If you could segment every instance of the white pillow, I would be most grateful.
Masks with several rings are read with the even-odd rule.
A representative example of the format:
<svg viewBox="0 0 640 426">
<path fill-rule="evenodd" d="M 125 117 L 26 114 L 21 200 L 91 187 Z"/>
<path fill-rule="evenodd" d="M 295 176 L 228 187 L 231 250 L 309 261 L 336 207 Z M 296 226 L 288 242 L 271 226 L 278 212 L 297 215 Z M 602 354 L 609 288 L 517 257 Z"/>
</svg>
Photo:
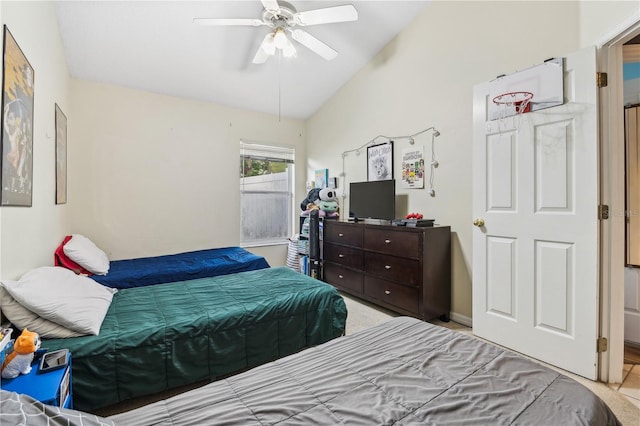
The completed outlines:
<svg viewBox="0 0 640 426">
<path fill-rule="evenodd" d="M 3 288 L 2 283 L 0 283 L 0 308 L 4 316 L 19 329 L 27 328 L 31 331 L 38 333 L 41 338 L 64 338 L 82 336 L 83 334 L 68 329 L 58 324 L 43 318 L 32 312 L 20 304 L 12 297 L 10 293 Z"/>
<path fill-rule="evenodd" d="M 72 234 L 72 238 L 63 246 L 63 250 L 66 256 L 76 263 L 94 274 L 101 275 L 106 275 L 110 266 L 108 257 L 105 252 L 98 248 L 91 240 L 84 236 L 79 234 Z"/>
<path fill-rule="evenodd" d="M 21 277 L 19 281 L 4 281 L 3 285 L 13 298 L 23 306 L 41 317 L 54 322 L 74 331 L 85 334 L 98 335 L 104 318 L 112 300 L 113 294 L 118 290 L 100 285 L 90 278 L 79 275 L 68 269 L 61 267 L 40 267 L 28 272 Z"/>
</svg>

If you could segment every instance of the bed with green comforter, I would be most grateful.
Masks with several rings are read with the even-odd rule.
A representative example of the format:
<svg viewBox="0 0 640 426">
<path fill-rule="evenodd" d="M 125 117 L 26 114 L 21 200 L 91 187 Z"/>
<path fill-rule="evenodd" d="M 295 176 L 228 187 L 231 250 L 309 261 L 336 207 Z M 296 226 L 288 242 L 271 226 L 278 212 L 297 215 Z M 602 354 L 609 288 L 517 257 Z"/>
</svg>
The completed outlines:
<svg viewBox="0 0 640 426">
<path fill-rule="evenodd" d="M 155 393 L 180 386 L 213 379 L 265 363 L 330 340 L 344 334 L 347 312 L 343 299 L 332 286 L 284 267 L 276 267 L 221 276 L 120 290 L 114 297 L 98 336 L 43 340 L 42 347 L 51 350 L 67 348 L 72 352 L 72 379 L 74 408 L 89 411 L 136 397 Z"/>
</svg>

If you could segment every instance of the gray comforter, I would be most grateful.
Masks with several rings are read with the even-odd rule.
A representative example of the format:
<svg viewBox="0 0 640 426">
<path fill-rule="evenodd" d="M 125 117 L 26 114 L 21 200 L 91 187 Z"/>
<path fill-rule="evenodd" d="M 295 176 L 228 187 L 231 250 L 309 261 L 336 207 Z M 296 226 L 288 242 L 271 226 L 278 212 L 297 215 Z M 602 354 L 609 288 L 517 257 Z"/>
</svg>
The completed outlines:
<svg viewBox="0 0 640 426">
<path fill-rule="evenodd" d="M 454 424 L 485 425 L 620 425 L 604 402 L 582 385 L 567 377 L 527 359 L 465 335 L 409 318 L 396 318 L 386 323 L 350 336 L 340 338 L 243 373 L 141 408 L 106 419 L 80 412 L 44 405 L 27 396 L 0 390 L 0 425 L 114 425 L 243 425 L 431 425 Z"/>
<path fill-rule="evenodd" d="M 396 318 L 382 325 L 338 339 L 154 404 L 111 417 L 117 424 L 128 425 L 316 425 L 423 425 L 462 424 L 485 425 L 619 425 L 618 420 L 602 400 L 581 384 L 540 364 L 471 337 L 410 318 Z"/>
<path fill-rule="evenodd" d="M 90 414 L 74 410 L 60 408 L 53 406 L 44 404 L 26 395 L 18 394 L 14 392 L 5 391 L 0 389 L 0 426 L 55 426 L 59 425 L 72 426 L 116 426 L 113 421 Z"/>
</svg>

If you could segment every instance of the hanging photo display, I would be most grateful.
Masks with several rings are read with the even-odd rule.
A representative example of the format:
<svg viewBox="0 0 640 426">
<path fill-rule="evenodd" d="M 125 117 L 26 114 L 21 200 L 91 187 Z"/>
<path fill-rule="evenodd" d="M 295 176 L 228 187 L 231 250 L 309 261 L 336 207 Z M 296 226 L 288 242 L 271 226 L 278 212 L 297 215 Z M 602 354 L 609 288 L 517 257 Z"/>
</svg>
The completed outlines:
<svg viewBox="0 0 640 426">
<path fill-rule="evenodd" d="M 424 188 L 424 171 L 425 173 L 424 160 L 423 147 L 412 146 L 403 150 L 402 153 L 402 177 L 401 179 L 403 188 Z"/>
</svg>

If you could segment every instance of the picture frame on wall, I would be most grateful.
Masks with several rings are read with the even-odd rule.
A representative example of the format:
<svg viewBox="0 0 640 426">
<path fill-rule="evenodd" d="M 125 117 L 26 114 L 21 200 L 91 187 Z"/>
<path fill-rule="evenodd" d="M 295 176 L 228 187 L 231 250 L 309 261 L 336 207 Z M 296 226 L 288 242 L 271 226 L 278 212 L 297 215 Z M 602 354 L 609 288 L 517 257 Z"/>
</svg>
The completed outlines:
<svg viewBox="0 0 640 426">
<path fill-rule="evenodd" d="M 367 173 L 368 181 L 388 180 L 393 178 L 393 140 L 385 143 L 375 145 L 367 147 Z"/>
<path fill-rule="evenodd" d="M 402 188 L 414 189 L 423 188 L 424 186 L 425 166 L 424 155 L 422 146 L 417 146 L 404 149 L 401 154 L 402 158 L 401 165 L 401 180 Z"/>
<path fill-rule="evenodd" d="M 4 25 L 2 99 L 2 129 L 1 142 L 2 148 L 0 206 L 32 206 L 33 167 L 33 134 L 34 90 L 34 71 L 30 64 L 6 25 Z"/>
<path fill-rule="evenodd" d="M 56 153 L 56 204 L 65 204 L 67 201 L 67 117 L 56 103 L 55 105 L 55 119 L 56 137 L 55 141 Z"/>
<path fill-rule="evenodd" d="M 328 181 L 329 177 L 328 169 L 321 169 L 315 171 L 315 175 L 314 186 L 316 188 L 321 188 L 319 189 L 326 188 L 328 185 Z"/>
</svg>

